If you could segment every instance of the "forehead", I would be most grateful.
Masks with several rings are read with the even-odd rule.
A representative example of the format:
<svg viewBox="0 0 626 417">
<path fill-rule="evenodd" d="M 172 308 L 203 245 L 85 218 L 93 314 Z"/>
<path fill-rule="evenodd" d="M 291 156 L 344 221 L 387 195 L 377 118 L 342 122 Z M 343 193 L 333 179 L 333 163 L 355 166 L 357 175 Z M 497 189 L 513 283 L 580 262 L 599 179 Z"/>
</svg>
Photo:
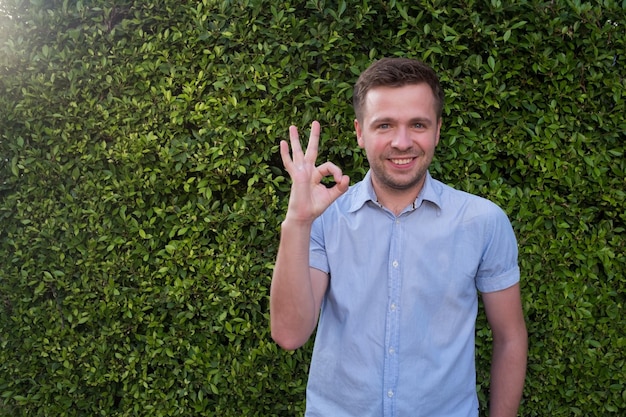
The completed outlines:
<svg viewBox="0 0 626 417">
<path fill-rule="evenodd" d="M 373 88 L 369 90 L 365 98 L 363 113 L 364 118 L 395 118 L 408 117 L 413 118 L 418 117 L 425 118 L 436 119 L 436 101 L 432 90 L 428 84 L 424 83 L 413 84 L 396 87 L 382 86 Z"/>
</svg>

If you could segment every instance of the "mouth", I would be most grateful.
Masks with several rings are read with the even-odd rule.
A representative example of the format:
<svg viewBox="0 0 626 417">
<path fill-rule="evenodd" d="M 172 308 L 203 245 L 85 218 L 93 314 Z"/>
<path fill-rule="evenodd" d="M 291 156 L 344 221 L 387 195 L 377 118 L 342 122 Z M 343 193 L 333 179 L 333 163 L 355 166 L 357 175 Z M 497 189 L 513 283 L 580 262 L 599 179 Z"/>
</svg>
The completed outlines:
<svg viewBox="0 0 626 417">
<path fill-rule="evenodd" d="M 413 160 L 413 158 L 391 158 L 390 160 L 393 164 L 401 166 L 410 164 Z"/>
</svg>

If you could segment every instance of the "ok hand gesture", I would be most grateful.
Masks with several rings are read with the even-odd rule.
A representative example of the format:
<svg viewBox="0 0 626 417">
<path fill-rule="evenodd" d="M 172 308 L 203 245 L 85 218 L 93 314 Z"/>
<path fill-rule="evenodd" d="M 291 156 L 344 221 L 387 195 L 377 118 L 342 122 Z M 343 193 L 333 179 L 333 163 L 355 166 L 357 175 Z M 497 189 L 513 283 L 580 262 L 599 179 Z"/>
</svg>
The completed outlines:
<svg viewBox="0 0 626 417">
<path fill-rule="evenodd" d="M 283 139 L 280 144 L 280 152 L 283 163 L 292 180 L 292 185 L 286 220 L 294 220 L 300 222 L 311 222 L 325 211 L 335 199 L 347 191 L 349 186 L 349 177 L 342 174 L 341 169 L 331 162 L 326 162 L 316 168 L 315 164 L 318 152 L 320 125 L 316 120 L 311 124 L 311 131 L 308 144 L 304 153 L 299 140 L 298 131 L 295 126 L 290 126 L 289 130 L 292 155 L 290 155 L 289 146 Z M 329 189 L 321 182 L 323 177 L 332 176 L 336 184 Z"/>
</svg>

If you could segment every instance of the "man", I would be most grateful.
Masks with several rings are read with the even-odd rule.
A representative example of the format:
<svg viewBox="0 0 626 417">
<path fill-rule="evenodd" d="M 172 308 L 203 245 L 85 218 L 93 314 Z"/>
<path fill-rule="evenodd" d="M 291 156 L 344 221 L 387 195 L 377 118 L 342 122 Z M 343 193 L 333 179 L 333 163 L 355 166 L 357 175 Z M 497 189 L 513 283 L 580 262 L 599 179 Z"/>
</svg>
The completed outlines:
<svg viewBox="0 0 626 417">
<path fill-rule="evenodd" d="M 363 180 L 352 187 L 340 168 L 329 162 L 316 166 L 320 126 L 313 122 L 306 152 L 302 151 L 296 127 L 290 127 L 291 156 L 287 142 L 281 140 L 280 149 L 283 162 L 293 182 L 271 286 L 270 305 L 272 336 L 281 347 L 291 350 L 302 346 L 318 326 L 307 388 L 306 417 L 426 416 L 431 417 L 467 417 L 479 415 L 475 376 L 474 339 L 479 291 L 493 335 L 493 351 L 489 408 L 491 417 L 515 417 L 522 394 L 526 366 L 527 336 L 520 298 L 516 240 L 506 214 L 490 201 L 451 188 L 432 178 L 428 171 L 440 134 L 444 96 L 436 74 L 427 66 L 411 59 L 387 58 L 373 63 L 359 78 L 354 89 L 355 128 L 358 145 L 365 150 L 371 168 Z M 329 189 L 320 181 L 330 175 L 336 184 Z"/>
</svg>

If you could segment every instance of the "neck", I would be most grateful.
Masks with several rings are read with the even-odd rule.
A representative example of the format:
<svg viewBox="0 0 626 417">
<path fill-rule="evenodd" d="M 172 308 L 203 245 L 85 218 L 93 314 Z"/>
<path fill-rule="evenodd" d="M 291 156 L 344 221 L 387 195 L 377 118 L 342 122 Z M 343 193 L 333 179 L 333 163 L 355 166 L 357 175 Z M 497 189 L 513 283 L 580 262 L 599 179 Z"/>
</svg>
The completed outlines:
<svg viewBox="0 0 626 417">
<path fill-rule="evenodd" d="M 379 204 L 391 211 L 397 216 L 410 205 L 414 205 L 417 198 L 423 187 L 425 181 L 421 181 L 420 185 L 406 189 L 394 189 L 394 188 L 377 185 L 376 181 L 372 180 L 373 187 Z"/>
</svg>

